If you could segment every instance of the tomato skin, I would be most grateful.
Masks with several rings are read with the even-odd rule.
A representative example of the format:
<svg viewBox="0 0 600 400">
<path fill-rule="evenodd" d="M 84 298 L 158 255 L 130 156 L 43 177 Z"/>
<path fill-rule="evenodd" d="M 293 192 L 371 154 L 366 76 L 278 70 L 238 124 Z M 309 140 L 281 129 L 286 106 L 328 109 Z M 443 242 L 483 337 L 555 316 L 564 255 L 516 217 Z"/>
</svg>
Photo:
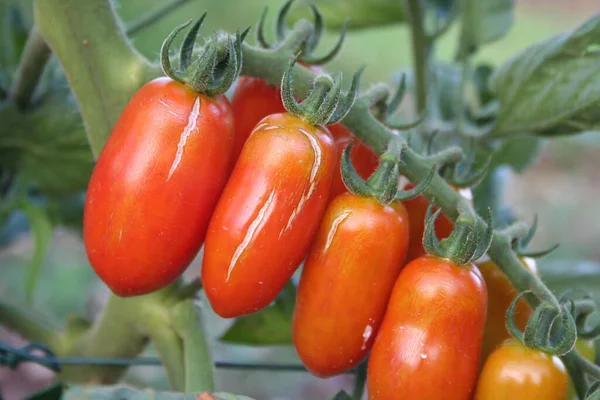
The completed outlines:
<svg viewBox="0 0 600 400">
<path fill-rule="evenodd" d="M 425 227 L 425 218 L 429 202 L 424 195 L 420 195 L 412 199 L 404 202 L 406 208 L 409 216 L 410 224 L 410 234 L 411 242 L 409 245 L 407 260 L 409 262 L 427 253 L 422 245 L 422 241 Z M 453 222 L 442 212 L 435 222 L 435 232 L 439 238 L 445 238 L 449 236 L 454 226 Z M 460 194 L 472 202 L 473 198 L 471 190 L 467 189 L 456 189 Z M 414 188 L 413 184 L 407 184 L 406 189 Z"/>
<path fill-rule="evenodd" d="M 256 125 L 265 117 L 272 114 L 285 113 L 285 109 L 282 102 L 280 89 L 267 83 L 263 80 L 255 77 L 241 76 L 234 91 L 231 102 L 235 121 L 235 136 L 234 159 L 238 158 L 246 141 Z"/>
<path fill-rule="evenodd" d="M 329 129 L 335 141 L 337 152 L 337 160 L 335 174 L 332 184 L 331 197 L 333 198 L 347 191 L 341 176 L 340 161 L 343 150 L 347 147 L 349 143 L 353 141 L 354 143 L 350 153 L 350 157 L 353 165 L 359 175 L 365 180 L 369 178 L 371 174 L 375 171 L 379 163 L 379 157 L 367 146 L 361 142 L 345 127 L 339 123 L 330 126 Z"/>
<path fill-rule="evenodd" d="M 359 364 L 369 352 L 383 317 L 394 282 L 404 264 L 408 243 L 408 218 L 404 206 L 399 202 L 384 207 L 374 199 L 346 193 L 337 197 L 330 203 L 324 216 L 318 233 L 312 245 L 300 279 L 293 322 L 293 340 L 297 351 L 306 368 L 316 376 L 325 377 L 339 374 Z"/>
<path fill-rule="evenodd" d="M 506 328 L 505 319 L 506 313 L 510 305 L 518 294 L 518 292 L 512 285 L 506 276 L 492 260 L 489 259 L 475 263 L 485 279 L 488 292 L 488 309 L 484 333 L 482 353 L 482 364 L 492 352 L 507 339 L 512 337 Z M 520 299 L 517 304 L 514 319 L 517 327 L 523 331 L 533 311 L 525 299 Z M 535 260 L 529 257 L 525 257 L 521 259 L 524 266 L 533 274 L 538 275 L 538 271 Z"/>
<path fill-rule="evenodd" d="M 257 125 L 246 143 L 212 217 L 206 239 L 202 275 L 202 280 L 207 296 L 215 311 L 222 317 L 233 317 L 252 313 L 268 305 L 280 291 L 304 258 L 317 229 L 328 200 L 335 159 L 335 149 L 333 140 L 326 128 L 312 126 L 295 116 L 286 113 L 268 116 Z"/>
<path fill-rule="evenodd" d="M 163 77 L 149 82 L 136 93 L 124 110 L 100 155 L 89 184 L 84 213 L 84 240 L 90 263 L 100 278 L 119 296 L 130 296 L 150 293 L 170 283 L 180 275 L 193 259 L 202 245 L 212 212 L 223 189 L 231 166 L 234 135 L 231 107 L 225 96 L 211 98 L 196 94 L 169 78 Z"/>
<path fill-rule="evenodd" d="M 370 400 L 404 399 L 419 400 L 467 400 L 473 397 L 478 371 L 482 337 L 487 305 L 487 294 L 484 280 L 474 264 L 458 267 L 446 261 L 427 255 L 410 262 L 403 270 L 395 283 L 385 316 L 376 339 L 369 359 L 367 383 Z"/>
<path fill-rule="evenodd" d="M 514 399 L 525 400 L 567 400 L 568 376 L 565 368 L 559 357 L 549 355 L 541 351 L 530 349 L 513 339 L 508 339 L 489 356 L 479 377 L 475 400 L 510 400 Z"/>
</svg>

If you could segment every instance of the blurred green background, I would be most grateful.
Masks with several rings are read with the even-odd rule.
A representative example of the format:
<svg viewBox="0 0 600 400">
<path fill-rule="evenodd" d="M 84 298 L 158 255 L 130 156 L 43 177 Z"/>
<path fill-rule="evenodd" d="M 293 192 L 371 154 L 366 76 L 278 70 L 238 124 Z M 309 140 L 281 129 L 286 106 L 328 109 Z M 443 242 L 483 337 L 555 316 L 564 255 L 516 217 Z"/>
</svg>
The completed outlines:
<svg viewBox="0 0 600 400">
<path fill-rule="evenodd" d="M 600 253 L 600 213 L 597 208 L 600 191 L 600 158 L 596 156 L 600 146 L 600 135 L 587 134 L 574 138 L 557 139 L 545 145 L 543 153 L 532 168 L 522 175 L 510 177 L 505 199 L 524 217 L 530 220 L 536 212 L 540 220 L 538 233 L 533 244 L 534 249 L 560 243 L 560 248 L 541 263 L 546 279 L 556 287 L 567 287 L 571 282 L 557 277 L 564 269 L 577 269 L 582 276 L 589 276 L 585 288 L 600 292 Z M 71 313 L 94 314 L 106 293 L 88 264 L 81 239 L 73 233 L 60 229 L 55 232 L 50 250 L 45 259 L 43 272 L 35 297 L 34 307 L 56 318 L 62 318 Z M 478 58 L 498 65 L 529 45 L 574 27 L 595 13 L 600 12 L 600 4 L 594 1 L 530 1 L 518 1 L 515 25 L 507 37 L 483 49 Z M 342 54 L 327 68 L 343 71 L 348 78 L 362 64 L 367 64 L 363 81 L 365 85 L 381 81 L 393 82 L 401 69 L 409 68 L 411 62 L 407 26 L 388 26 L 349 32 Z M 156 59 L 162 40 L 174 26 L 209 11 L 201 34 L 207 35 L 218 29 L 236 30 L 255 25 L 264 6 L 270 6 L 268 28 L 281 0 L 192 0 L 176 11 L 132 39 L 135 46 L 150 59 Z M 226 371 L 220 370 L 217 375 L 217 388 L 262 399 L 320 399 L 329 397 L 342 387 L 350 388 L 352 383 L 350 375 L 322 381 L 305 373 Z M 31 255 L 32 247 L 29 236 L 24 234 L 9 247 L 0 252 L 0 296 L 24 303 L 25 265 Z M 215 356 L 216 360 L 297 362 L 293 349 L 289 347 L 253 348 L 225 345 L 215 342 Z M 133 21 L 143 13 L 165 2 L 161 0 L 123 0 L 117 3 L 117 12 L 125 23 Z M 161 388 L 166 388 L 166 380 L 161 367 L 132 368 L 129 378 L 131 382 L 151 382 Z M 457 33 L 454 29 L 438 44 L 437 55 L 449 61 L 454 53 Z M 206 306 L 210 333 L 216 337 L 231 323 L 215 317 Z M 326 52 L 338 37 L 336 32 L 328 32 L 319 51 Z M 190 276 L 198 276 L 199 264 L 197 259 L 188 272 Z M 0 372 L 0 387 L 3 378 Z"/>
</svg>

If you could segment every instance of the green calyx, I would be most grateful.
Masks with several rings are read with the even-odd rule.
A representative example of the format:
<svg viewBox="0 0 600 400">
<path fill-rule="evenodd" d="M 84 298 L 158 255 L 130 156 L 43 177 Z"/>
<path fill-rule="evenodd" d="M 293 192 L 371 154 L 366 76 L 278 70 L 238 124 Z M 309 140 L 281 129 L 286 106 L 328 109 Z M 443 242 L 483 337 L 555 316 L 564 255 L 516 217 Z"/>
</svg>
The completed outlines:
<svg viewBox="0 0 600 400">
<path fill-rule="evenodd" d="M 291 60 L 282 76 L 281 93 L 283 104 L 286 110 L 291 113 L 302 118 L 310 124 L 318 126 L 334 124 L 344 118 L 354 103 L 358 90 L 358 84 L 362 69 L 354 74 L 350 90 L 345 95 L 342 91 L 342 75 L 340 71 L 334 78 L 326 74 L 319 74 L 312 83 L 312 87 L 309 94 L 305 100 L 300 103 L 297 102 L 294 95 L 292 81 L 292 74 L 293 68 L 300 54 L 296 54 Z"/>
<path fill-rule="evenodd" d="M 273 44 L 268 43 L 265 37 L 265 24 L 267 8 L 264 9 L 256 31 L 256 41 L 262 48 L 270 50 L 276 50 L 284 48 L 294 53 L 299 52 L 303 55 L 298 59 L 305 64 L 314 65 L 323 65 L 333 60 L 339 53 L 343 45 L 347 29 L 347 21 L 345 22 L 338 40 L 332 49 L 325 55 L 318 57 L 312 55 L 318 45 L 322 37 L 324 29 L 323 17 L 316 7 L 312 4 L 310 7 L 314 17 L 314 24 L 304 20 L 298 21 L 292 30 L 287 30 L 285 20 L 294 0 L 289 0 L 280 9 L 277 17 L 275 30 L 277 41 Z"/>
<path fill-rule="evenodd" d="M 549 248 L 537 251 L 528 251 L 527 249 L 537 230 L 538 222 L 538 216 L 536 214 L 530 227 L 524 235 L 517 235 L 519 234 L 510 235 L 510 232 L 515 230 L 514 228 L 520 223 L 518 222 L 506 228 L 504 232 L 508 232 L 511 239 L 511 244 L 513 251 L 522 257 L 539 258 L 544 257 L 559 247 L 558 243 L 551 246 Z"/>
<path fill-rule="evenodd" d="M 392 129 L 401 130 L 408 130 L 416 127 L 425 121 L 426 116 L 423 112 L 415 121 L 409 122 L 395 121 L 392 117 L 397 112 L 402 101 L 406 90 L 406 79 L 404 74 L 399 78 L 401 79 L 394 95 L 388 85 L 381 83 L 374 85 L 361 96 L 361 99 L 367 102 L 375 118 L 388 127 Z"/>
<path fill-rule="evenodd" d="M 367 197 L 372 197 L 378 200 L 382 205 L 387 205 L 395 201 L 405 201 L 413 198 L 419 195 L 427 188 L 434 176 L 436 171 L 435 165 L 431 170 L 428 176 L 414 188 L 410 190 L 398 190 L 398 181 L 399 173 L 398 168 L 399 156 L 393 152 L 389 151 L 383 154 L 380 158 L 379 165 L 375 172 L 365 181 L 356 171 L 352 163 L 350 155 L 353 142 L 351 142 L 344 150 L 342 155 L 340 168 L 343 182 L 349 191 L 354 194 Z"/>
<path fill-rule="evenodd" d="M 571 351 L 575 345 L 577 338 L 577 329 L 574 318 L 572 314 L 574 302 L 570 302 L 542 301 L 540 305 L 535 309 L 533 314 L 529 319 L 524 332 L 521 332 L 516 325 L 514 318 L 518 301 L 524 296 L 528 294 L 536 295 L 531 291 L 526 291 L 519 294 L 513 301 L 509 307 L 506 314 L 506 325 L 509 332 L 527 347 L 540 350 L 552 355 L 564 355 Z"/>
<path fill-rule="evenodd" d="M 440 242 L 437 237 L 435 231 L 435 221 L 441 212 L 441 208 L 432 214 L 434 203 L 432 199 L 427 211 L 425 229 L 423 240 L 423 244 L 424 248 L 428 253 L 440 258 L 448 260 L 457 266 L 465 265 L 483 256 L 490 246 L 493 236 L 493 227 L 491 210 L 488 209 L 488 213 L 485 226 L 483 223 L 479 224 L 477 217 L 470 207 L 461 207 L 461 203 L 459 203 L 459 216 L 449 237 L 444 239 Z"/>
<path fill-rule="evenodd" d="M 176 81 L 186 85 L 189 89 L 197 93 L 201 93 L 211 96 L 219 95 L 227 91 L 239 75 L 242 66 L 241 45 L 250 28 L 241 33 L 237 32 L 235 36 L 225 33 L 215 33 L 203 46 L 197 59 L 192 61 L 194 46 L 198 32 L 206 16 L 206 12 L 192 27 L 186 35 L 182 43 L 179 54 L 179 71 L 172 67 L 169 55 L 173 41 L 179 32 L 190 25 L 191 20 L 186 23 L 175 28 L 163 42 L 160 58 L 162 68 L 165 74 Z"/>
</svg>

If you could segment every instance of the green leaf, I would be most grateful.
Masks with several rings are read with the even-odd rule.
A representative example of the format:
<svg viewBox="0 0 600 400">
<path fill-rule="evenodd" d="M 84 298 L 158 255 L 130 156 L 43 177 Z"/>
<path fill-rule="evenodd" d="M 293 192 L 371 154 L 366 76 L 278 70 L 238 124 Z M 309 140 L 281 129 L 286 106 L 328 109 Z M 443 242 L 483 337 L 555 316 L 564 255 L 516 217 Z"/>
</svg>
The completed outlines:
<svg viewBox="0 0 600 400">
<path fill-rule="evenodd" d="M 31 395 L 26 398 L 26 400 L 59 400 L 63 397 L 64 387 L 61 383 L 56 383 L 47 388 L 38 391 Z"/>
<path fill-rule="evenodd" d="M 353 30 L 362 29 L 401 23 L 405 20 L 403 5 L 403 1 L 395 0 L 307 0 L 309 1 L 299 2 L 298 6 L 294 8 L 289 17 L 289 23 L 292 24 L 298 20 L 304 18 L 312 21 L 310 10 L 306 5 L 311 4 L 315 4 L 323 16 L 325 25 L 328 29 L 337 30 L 341 29 L 344 25 L 345 21 L 349 18 L 349 22 L 348 29 Z"/>
<path fill-rule="evenodd" d="M 600 13 L 574 30 L 557 36 L 528 48 L 516 55 L 493 74 L 491 80 L 491 86 L 499 100 L 500 106 L 497 122 L 490 134 L 497 137 L 523 134 L 554 135 L 572 134 L 600 128 L 600 114 L 598 110 L 600 103 L 600 28 Z"/>
<path fill-rule="evenodd" d="M 508 32 L 512 25 L 514 20 L 514 0 L 463 0 L 464 8 L 464 23 L 469 24 L 466 28 L 466 36 L 462 39 L 468 42 L 461 44 L 467 48 L 480 47 L 481 45 L 495 41 L 501 38 Z"/>
<path fill-rule="evenodd" d="M 122 385 L 114 386 L 87 386 L 81 385 L 79 386 L 73 386 L 65 392 L 64 400 L 255 400 L 250 397 L 225 393 L 219 393 L 209 394 L 208 392 L 200 393 L 157 392 L 151 389 L 136 389 Z"/>
<path fill-rule="evenodd" d="M 520 137 L 516 137 L 505 140 L 499 149 L 494 153 L 490 168 L 502 165 L 507 165 L 514 171 L 518 173 L 522 172 L 534 162 L 540 151 L 542 142 L 539 138 L 532 136 L 524 136 Z"/>
<path fill-rule="evenodd" d="M 34 291 L 38 280 L 44 258 L 50 243 L 53 228 L 49 217 L 44 209 L 29 202 L 23 201 L 20 206 L 27 217 L 30 226 L 30 230 L 33 236 L 34 248 L 33 256 L 28 268 L 25 287 L 27 302 L 32 303 Z"/>
<path fill-rule="evenodd" d="M 261 310 L 256 313 L 238 318 L 219 340 L 230 343 L 255 346 L 268 345 L 283 345 L 292 343 L 292 319 L 295 302 L 295 286 L 290 282 L 288 282 L 273 304 Z"/>
</svg>

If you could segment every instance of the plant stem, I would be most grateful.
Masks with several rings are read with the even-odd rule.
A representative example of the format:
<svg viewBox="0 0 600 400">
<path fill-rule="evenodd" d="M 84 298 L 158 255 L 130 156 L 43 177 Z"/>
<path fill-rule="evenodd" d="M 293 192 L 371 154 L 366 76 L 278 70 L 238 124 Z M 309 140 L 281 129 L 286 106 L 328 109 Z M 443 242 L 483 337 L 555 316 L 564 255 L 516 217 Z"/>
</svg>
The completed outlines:
<svg viewBox="0 0 600 400">
<path fill-rule="evenodd" d="M 37 342 L 54 349 L 59 348 L 61 330 L 59 327 L 28 309 L 25 309 L 15 305 L 10 304 L 0 300 L 0 324 L 18 333 L 26 339 L 33 342 Z"/>
<path fill-rule="evenodd" d="M 429 73 L 429 59 L 431 51 L 431 44 L 424 30 L 423 17 L 420 0 L 407 0 L 406 5 L 407 13 L 411 28 L 411 46 L 412 48 L 416 90 L 417 99 L 416 100 L 416 115 L 422 115 L 426 111 L 428 90 L 427 82 Z"/>
<path fill-rule="evenodd" d="M 352 400 L 361 400 L 365 389 L 367 374 L 368 358 L 359 364 L 357 368 L 354 387 L 352 395 Z"/>
<path fill-rule="evenodd" d="M 127 26 L 126 33 L 128 36 L 132 36 L 136 35 L 140 31 L 150 26 L 176 9 L 180 6 L 190 1 L 191 0 L 172 0 L 162 6 L 143 15 L 139 18 L 135 20 Z"/>
<path fill-rule="evenodd" d="M 16 72 L 14 82 L 9 93 L 10 98 L 16 102 L 17 106 L 21 109 L 26 109 L 29 105 L 45 66 L 50 57 L 51 53 L 44 39 L 40 34 L 35 25 L 34 25 L 28 36 L 20 63 Z"/>
<path fill-rule="evenodd" d="M 62 65 L 67 79 L 80 109 L 93 154 L 98 155 L 121 112 L 131 97 L 157 70 L 131 46 L 118 23 L 110 2 L 106 0 L 35 0 L 34 5 L 35 20 L 40 32 Z"/>
</svg>

